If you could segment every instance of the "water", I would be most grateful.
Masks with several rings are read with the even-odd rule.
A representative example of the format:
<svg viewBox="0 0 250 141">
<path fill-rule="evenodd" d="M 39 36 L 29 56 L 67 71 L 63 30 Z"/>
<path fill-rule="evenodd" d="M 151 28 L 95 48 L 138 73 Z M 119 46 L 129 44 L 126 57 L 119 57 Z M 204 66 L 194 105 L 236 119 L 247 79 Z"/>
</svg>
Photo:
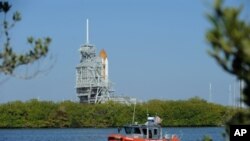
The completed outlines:
<svg viewBox="0 0 250 141">
<path fill-rule="evenodd" d="M 71 129 L 0 129 L 0 141 L 107 141 L 107 136 L 112 133 L 117 133 L 117 129 L 115 128 L 106 128 L 102 129 L 96 128 L 79 128 L 75 129 L 69 128 Z M 163 133 L 167 132 L 171 134 L 176 134 L 180 137 L 182 141 L 201 141 L 202 137 L 205 135 L 210 135 L 213 139 L 213 141 L 223 141 L 222 133 L 224 133 L 224 128 L 216 127 L 206 127 L 201 128 L 165 128 L 163 129 Z"/>
</svg>

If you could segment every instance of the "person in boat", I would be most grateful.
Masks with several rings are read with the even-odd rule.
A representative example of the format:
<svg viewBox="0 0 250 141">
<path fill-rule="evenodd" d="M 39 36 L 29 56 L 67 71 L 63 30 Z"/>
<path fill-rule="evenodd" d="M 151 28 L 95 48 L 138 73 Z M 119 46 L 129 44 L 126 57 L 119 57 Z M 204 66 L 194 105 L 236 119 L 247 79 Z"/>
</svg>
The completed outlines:
<svg viewBox="0 0 250 141">
<path fill-rule="evenodd" d="M 153 131 L 149 130 L 149 137 L 151 140 L 152 136 L 152 132 Z"/>
<path fill-rule="evenodd" d="M 121 127 L 118 127 L 117 131 L 118 129 L 118 133 L 120 133 L 122 129 Z"/>
</svg>

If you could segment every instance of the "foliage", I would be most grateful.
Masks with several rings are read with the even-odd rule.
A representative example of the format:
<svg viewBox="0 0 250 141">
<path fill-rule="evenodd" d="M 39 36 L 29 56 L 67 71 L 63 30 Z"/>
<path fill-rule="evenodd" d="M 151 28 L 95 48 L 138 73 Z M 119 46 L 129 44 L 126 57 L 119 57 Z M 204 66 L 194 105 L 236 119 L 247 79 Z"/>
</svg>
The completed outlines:
<svg viewBox="0 0 250 141">
<path fill-rule="evenodd" d="M 4 16 L 3 21 L 1 21 L 1 25 L 3 26 L 1 29 L 1 33 L 0 38 L 2 42 L 3 39 L 3 45 L 0 49 L 0 73 L 2 73 L 6 75 L 12 75 L 14 70 L 18 67 L 24 65 L 31 64 L 38 60 L 47 55 L 49 47 L 51 40 L 49 37 L 44 38 L 46 39 L 42 39 L 40 38 L 36 39 L 32 37 L 27 38 L 27 40 L 28 44 L 32 46 L 33 48 L 25 53 L 19 53 L 15 52 L 11 44 L 11 39 L 9 33 L 10 30 L 14 27 L 17 22 L 21 21 L 21 14 L 18 12 L 14 12 L 12 17 L 12 21 L 8 21 L 7 19 L 7 15 L 11 9 L 11 5 L 6 1 L 0 1 L 0 14 Z M 3 32 L 3 37 L 2 35 Z"/>
<path fill-rule="evenodd" d="M 212 57 L 215 58 L 222 68 L 228 72 L 236 76 L 239 80 L 243 80 L 245 83 L 244 92 L 243 90 L 244 98 L 244 102 L 250 107 L 250 24 L 247 22 L 239 18 L 242 8 L 227 7 L 223 7 L 222 0 L 216 0 L 214 6 L 213 13 L 207 15 L 208 19 L 212 24 L 212 28 L 208 31 L 206 35 L 207 39 L 211 45 L 212 49 L 209 52 Z"/>
<path fill-rule="evenodd" d="M 40 101 L 33 99 L 32 100 L 25 102 L 18 101 L 6 103 L 0 105 L 0 128 L 52 128 L 57 127 L 61 128 L 66 127 L 115 127 L 122 126 L 125 124 L 131 124 L 132 122 L 133 111 L 134 105 L 128 105 L 112 102 L 101 104 L 91 105 L 87 104 L 83 104 L 67 101 L 57 103 L 49 101 Z M 237 111 L 230 107 L 209 103 L 201 99 L 195 99 L 191 99 L 184 101 L 174 101 L 152 100 L 144 103 L 140 103 L 136 105 L 135 121 L 139 123 L 145 123 L 147 115 L 147 113 L 151 116 L 155 116 L 157 115 L 163 119 L 162 126 L 219 126 L 224 125 L 225 118 L 229 118 Z"/>
<path fill-rule="evenodd" d="M 248 110 L 242 111 L 237 112 L 231 119 L 227 121 L 226 128 L 228 135 L 229 133 L 229 125 L 236 124 L 250 124 L 250 108 L 249 110 L 250 102 L 250 26 L 249 21 L 244 20 L 239 17 L 242 11 L 243 7 L 236 8 L 234 7 L 227 7 L 223 6 L 223 0 L 215 0 L 214 6 L 213 8 L 213 12 L 207 15 L 208 20 L 212 23 L 212 28 L 207 32 L 206 37 L 212 47 L 209 53 L 219 64 L 225 71 L 236 76 L 239 80 L 244 82 L 244 86 L 242 95 L 243 95 L 242 101 L 247 105 Z"/>
</svg>

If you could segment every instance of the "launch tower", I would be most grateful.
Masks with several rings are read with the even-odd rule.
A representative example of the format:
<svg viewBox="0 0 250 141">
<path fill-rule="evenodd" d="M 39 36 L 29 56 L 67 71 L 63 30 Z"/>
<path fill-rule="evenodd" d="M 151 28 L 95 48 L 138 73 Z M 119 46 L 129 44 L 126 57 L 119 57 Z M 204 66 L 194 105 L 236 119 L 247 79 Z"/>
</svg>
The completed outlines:
<svg viewBox="0 0 250 141">
<path fill-rule="evenodd" d="M 103 48 L 100 52 L 98 57 L 97 55 L 96 57 L 96 50 L 95 46 L 89 43 L 89 35 L 88 20 L 87 18 L 86 42 L 85 44 L 81 46 L 79 50 L 81 55 L 80 63 L 77 65 L 76 70 L 76 91 L 81 103 L 103 103 L 109 100 L 111 95 L 114 91 L 111 90 L 111 83 L 108 78 L 108 58 L 107 54 Z"/>
<path fill-rule="evenodd" d="M 131 104 L 135 103 L 136 99 L 134 98 L 114 95 L 114 91 L 112 89 L 111 84 L 112 84 L 108 76 L 108 56 L 105 50 L 103 49 L 100 51 L 99 56 L 96 56 L 96 50 L 95 46 L 89 43 L 89 29 L 88 20 L 87 18 L 86 37 L 86 43 L 82 45 L 81 46 L 79 50 L 80 52 L 80 63 L 77 65 L 76 70 L 76 91 L 81 103 L 104 103 L 110 100 L 113 101 L 126 104 Z"/>
</svg>

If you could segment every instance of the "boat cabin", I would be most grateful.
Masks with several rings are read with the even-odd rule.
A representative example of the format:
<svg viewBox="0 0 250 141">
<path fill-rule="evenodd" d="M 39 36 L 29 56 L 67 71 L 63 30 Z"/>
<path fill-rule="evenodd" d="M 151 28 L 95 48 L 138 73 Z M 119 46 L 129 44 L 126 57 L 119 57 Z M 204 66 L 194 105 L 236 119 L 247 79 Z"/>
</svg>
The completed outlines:
<svg viewBox="0 0 250 141">
<path fill-rule="evenodd" d="M 126 136 L 132 137 L 135 138 L 142 138 L 147 139 L 145 138 L 152 139 L 160 139 L 162 138 L 162 134 L 160 133 L 162 133 L 161 128 L 159 125 L 127 125 L 129 126 L 124 126 L 124 128 Z"/>
</svg>

